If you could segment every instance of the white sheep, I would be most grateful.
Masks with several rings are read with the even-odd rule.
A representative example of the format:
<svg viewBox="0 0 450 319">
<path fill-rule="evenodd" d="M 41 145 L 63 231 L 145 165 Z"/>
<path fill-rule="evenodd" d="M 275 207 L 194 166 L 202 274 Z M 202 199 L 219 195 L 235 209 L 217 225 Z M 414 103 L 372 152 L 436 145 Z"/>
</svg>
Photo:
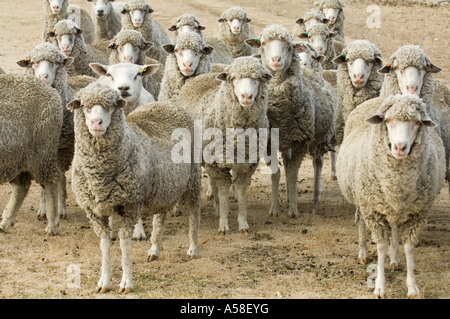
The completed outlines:
<svg viewBox="0 0 450 319">
<path fill-rule="evenodd" d="M 193 32 L 181 33 L 177 38 L 175 44 L 167 44 L 162 47 L 170 54 L 167 58 L 159 96 L 159 101 L 164 101 L 174 103 L 177 101 L 180 91 L 187 81 L 201 74 L 210 73 L 212 67 L 210 58 L 213 48 L 207 45 L 197 33 Z"/>
<path fill-rule="evenodd" d="M 110 237 L 111 229 L 108 223 L 108 217 L 113 216 L 120 221 L 119 232 L 123 273 L 119 288 L 120 293 L 130 293 L 133 288 L 132 266 L 130 261 L 131 241 L 134 226 L 139 218 L 150 214 L 154 214 L 152 240 L 152 246 L 148 254 L 148 260 L 158 259 L 162 246 L 162 232 L 166 214 L 182 197 L 185 211 L 189 212 L 189 234 L 190 244 L 187 255 L 193 258 L 198 256 L 199 243 L 198 232 L 201 203 L 200 189 L 201 185 L 200 164 L 194 163 L 193 143 L 189 150 L 192 155 L 183 163 L 172 151 L 177 143 L 171 137 L 176 128 L 193 137 L 193 120 L 184 110 L 169 105 L 157 102 L 145 105 L 129 115 L 126 121 L 122 109 L 126 103 L 117 91 L 101 84 L 95 83 L 77 92 L 76 99 L 67 105 L 74 111 L 75 131 L 75 154 L 72 173 L 72 187 L 78 204 L 85 211 L 101 241 L 102 260 L 101 277 L 98 283 L 97 292 L 104 293 L 109 291 L 111 284 Z"/>
<path fill-rule="evenodd" d="M 122 30 L 128 30 L 130 29 L 140 31 L 146 40 L 154 44 L 148 52 L 148 56 L 158 61 L 164 65 L 167 57 L 167 53 L 162 48 L 163 45 L 170 43 L 170 40 L 165 30 L 164 26 L 153 18 L 152 14 L 154 10 L 151 7 L 145 0 L 131 0 L 126 3 L 121 12 L 122 14 Z"/>
<path fill-rule="evenodd" d="M 314 25 L 319 24 L 327 24 L 329 21 L 323 14 L 320 10 L 316 8 L 312 8 L 307 11 L 303 16 L 295 21 L 292 33 L 295 36 L 306 32 L 314 26 Z"/>
<path fill-rule="evenodd" d="M 111 65 L 123 62 L 131 63 L 140 65 L 151 64 L 158 64 L 159 62 L 147 56 L 146 51 L 152 47 L 153 43 L 146 41 L 140 32 L 135 30 L 122 30 L 118 33 L 117 33 L 111 41 L 108 47 L 110 49 L 109 64 Z M 151 93 L 156 101 L 158 98 L 161 84 L 164 73 L 164 67 L 161 63 L 160 66 L 156 72 L 150 77 L 144 77 L 144 88 Z"/>
<path fill-rule="evenodd" d="M 58 213 L 60 218 L 64 219 L 67 217 L 66 206 L 66 200 L 67 196 L 65 172 L 68 171 L 72 162 L 74 151 L 73 115 L 65 106 L 73 97 L 67 83 L 67 74 L 65 68 L 73 62 L 73 58 L 65 56 L 60 50 L 53 45 L 47 42 L 43 42 L 35 47 L 32 51 L 27 54 L 25 58 L 16 62 L 20 66 L 26 68 L 28 74 L 33 75 L 57 90 L 62 100 L 61 108 L 64 110 L 63 115 L 63 124 L 60 136 L 58 152 L 58 164 L 61 172 L 63 172 L 58 183 Z M 40 207 L 38 211 L 38 218 L 45 218 L 46 214 L 45 192 L 44 187 L 41 187 L 40 202 Z"/>
<path fill-rule="evenodd" d="M 335 49 L 338 56 L 345 45 L 345 15 L 343 9 L 346 5 L 340 0 L 323 0 L 318 4 L 318 8 L 322 11 L 324 15 L 328 20 L 327 27 L 338 36 L 335 39 Z"/>
<path fill-rule="evenodd" d="M 92 2 L 92 16 L 96 18 L 94 19 L 95 31 L 95 36 L 94 40 L 99 41 L 112 39 L 122 28 L 121 19 L 121 11 L 126 2 L 121 1 L 107 0 L 87 0 L 88 2 Z"/>
<path fill-rule="evenodd" d="M 175 42 L 177 37 L 181 34 L 187 32 L 195 32 L 204 40 L 206 44 L 214 49 L 210 56 L 211 63 L 216 64 L 223 64 L 227 65 L 231 63 L 233 58 L 232 54 L 225 41 L 216 36 L 204 36 L 202 31 L 206 29 L 193 14 L 184 14 L 179 16 L 168 30 L 172 32 L 172 41 Z"/>
<path fill-rule="evenodd" d="M 203 141 L 203 165 L 210 179 L 214 200 L 214 206 L 217 214 L 220 218 L 218 232 L 226 235 L 230 230 L 228 223 L 229 205 L 229 191 L 232 184 L 236 186 L 236 192 L 239 205 L 239 213 L 238 217 L 239 231 L 247 233 L 249 229 L 247 218 L 247 189 L 251 182 L 252 176 L 257 169 L 260 155 L 256 144 L 261 135 L 260 129 L 268 131 L 269 127 L 267 116 L 268 82 L 271 77 L 268 70 L 255 57 L 242 57 L 234 59 L 231 65 L 225 68 L 226 72 L 200 75 L 186 83 L 181 90 L 177 104 L 193 114 L 194 118 L 201 121 L 202 135 L 214 127 L 216 140 L 219 135 L 223 137 L 214 148 L 214 155 L 209 154 L 205 155 L 209 146 L 209 141 Z M 247 134 L 249 141 L 244 141 Z"/>
<path fill-rule="evenodd" d="M 83 37 L 83 31 L 75 22 L 66 19 L 58 22 L 48 34 L 49 37 L 56 39 L 56 46 L 66 55 L 74 58 L 74 61 L 71 67 L 67 68 L 68 76 L 81 75 L 86 75 L 94 77 L 99 77 L 89 67 L 89 63 L 97 63 L 108 64 L 108 56 L 106 53 L 86 44 Z"/>
<path fill-rule="evenodd" d="M 335 135 L 333 142 L 333 146 L 339 146 L 342 142 L 344 131 L 344 126 L 350 112 L 360 104 L 366 101 L 379 96 L 383 82 L 384 76 L 376 71 L 383 66 L 382 56 L 381 52 L 374 44 L 367 40 L 355 40 L 350 43 L 343 49 L 342 53 L 332 61 L 338 66 L 337 75 L 337 83 L 339 98 L 339 106 L 335 126 Z M 331 178 L 336 179 L 336 153 L 330 154 L 331 172 Z"/>
<path fill-rule="evenodd" d="M 11 226 L 15 223 L 18 212 L 26 196 L 32 180 L 45 186 L 46 211 L 48 223 L 45 230 L 48 234 L 53 235 L 57 234 L 57 228 L 59 220 L 57 212 L 57 184 L 62 173 L 58 165 L 58 152 L 59 142 L 63 120 L 63 112 L 61 98 L 56 90 L 34 76 L 27 74 L 7 73 L 0 76 L 0 126 L 1 130 L 0 149 L 0 183 L 11 183 L 14 188 L 2 215 L 2 220 L 0 224 L 0 232 L 7 232 Z"/>
<path fill-rule="evenodd" d="M 391 254 L 400 241 L 404 243 L 407 267 L 407 279 L 408 297 L 415 297 L 420 294 L 415 281 L 413 248 L 417 244 L 420 230 L 427 224 L 427 214 L 444 183 L 445 171 L 444 147 L 442 141 L 431 127 L 435 126 L 427 112 L 427 107 L 420 98 L 412 95 L 396 95 L 371 100 L 359 106 L 349 116 L 349 121 L 356 114 L 354 125 L 346 128 L 337 163 L 338 182 L 343 194 L 348 201 L 355 205 L 372 234 L 377 246 L 378 257 L 377 274 L 374 293 L 377 298 L 385 298 L 385 286 L 384 265 L 389 242 L 391 240 Z M 364 122 L 361 118 L 360 114 L 374 114 Z M 379 106 L 378 111 L 374 112 L 372 101 L 376 101 Z"/>
<path fill-rule="evenodd" d="M 68 0 L 43 0 L 44 16 L 43 41 L 46 42 L 53 42 L 48 34 L 60 20 L 68 19 L 78 24 L 84 31 L 84 39 L 87 44 L 90 44 L 94 42 L 94 33 L 95 29 L 94 24 L 88 12 L 82 8 L 76 5 L 70 4 Z"/>
<path fill-rule="evenodd" d="M 268 115 L 270 127 L 279 129 L 279 150 L 282 155 L 286 177 L 287 193 L 289 208 L 288 214 L 293 217 L 298 216 L 297 201 L 297 181 L 299 168 L 304 157 L 308 152 L 313 157 L 314 171 L 314 192 L 313 199 L 316 208 L 320 201 L 321 187 L 321 172 L 323 165 L 323 154 L 331 150 L 331 139 L 334 134 L 334 122 L 337 100 L 333 100 L 333 92 L 327 92 L 315 72 L 302 72 L 297 51 L 301 52 L 304 48 L 298 43 L 293 43 L 292 37 L 287 29 L 281 25 L 270 25 L 264 29 L 258 39 L 250 39 L 245 42 L 254 47 L 259 47 L 262 61 L 273 77 L 269 85 Z M 279 189 L 280 171 L 278 170 L 272 177 L 272 201 L 269 215 L 279 215 Z"/>
<path fill-rule="evenodd" d="M 143 78 L 154 74 L 159 66 L 159 64 L 145 65 L 137 65 L 124 62 L 108 66 L 96 63 L 89 64 L 94 72 L 101 76 L 96 82 L 117 90 L 128 104 L 123 109 L 126 116 L 139 106 L 155 101 L 154 97 L 143 87 Z"/>
<path fill-rule="evenodd" d="M 239 7 L 233 7 L 224 11 L 221 15 L 219 21 L 218 19 L 219 24 L 217 29 L 216 36 L 225 42 L 231 52 L 233 59 L 243 56 L 250 56 L 257 53 L 257 50 L 245 44 L 245 40 L 256 37 L 254 30 L 250 24 L 251 20 L 243 9 Z"/>
</svg>

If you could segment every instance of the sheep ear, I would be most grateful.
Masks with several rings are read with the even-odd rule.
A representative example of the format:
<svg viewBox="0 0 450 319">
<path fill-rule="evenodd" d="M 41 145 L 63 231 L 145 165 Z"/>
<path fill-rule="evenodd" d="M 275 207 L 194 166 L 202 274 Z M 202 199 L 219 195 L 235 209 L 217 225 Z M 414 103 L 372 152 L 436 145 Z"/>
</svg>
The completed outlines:
<svg viewBox="0 0 450 319">
<path fill-rule="evenodd" d="M 214 48 L 210 46 L 205 46 L 207 47 L 204 47 L 202 51 L 205 55 L 209 55 L 213 52 Z"/>
<path fill-rule="evenodd" d="M 115 50 L 117 48 L 117 44 L 113 42 L 112 42 L 108 45 L 108 49 Z"/>
<path fill-rule="evenodd" d="M 69 66 L 73 63 L 74 59 L 73 57 L 69 57 L 65 58 L 63 62 L 64 66 Z"/>
<path fill-rule="evenodd" d="M 267 82 L 271 80 L 273 77 L 270 73 L 269 74 L 268 72 L 264 74 L 262 78 L 263 80 L 263 81 Z"/>
<path fill-rule="evenodd" d="M 172 32 L 173 32 L 177 30 L 177 29 L 176 25 L 172 25 L 170 28 L 167 29 Z"/>
<path fill-rule="evenodd" d="M 146 42 L 144 45 L 143 50 L 146 51 L 153 47 L 154 45 L 154 43 L 152 42 Z"/>
<path fill-rule="evenodd" d="M 216 77 L 216 79 L 222 81 L 226 81 L 228 74 L 227 72 L 223 72 L 219 74 Z"/>
<path fill-rule="evenodd" d="M 256 48 L 260 48 L 261 45 L 260 40 L 255 38 L 256 39 L 248 39 L 244 41 L 245 43 L 251 47 Z"/>
<path fill-rule="evenodd" d="M 219 19 L 218 20 L 219 23 L 224 23 L 226 20 L 222 18 L 221 18 Z"/>
<path fill-rule="evenodd" d="M 338 35 L 336 34 L 338 33 L 330 32 L 329 36 L 330 38 L 334 38 Z"/>
<path fill-rule="evenodd" d="M 77 30 L 77 35 L 81 35 L 83 32 L 83 30 L 79 28 L 75 28 L 76 32 Z"/>
<path fill-rule="evenodd" d="M 429 67 L 428 65 L 426 69 L 428 71 L 426 72 L 435 73 L 439 73 L 443 69 L 431 63 Z"/>
<path fill-rule="evenodd" d="M 322 20 L 322 21 L 323 24 L 327 24 L 331 21 L 329 19 L 325 18 Z"/>
<path fill-rule="evenodd" d="M 370 124 L 378 124 L 382 123 L 383 119 L 383 117 L 378 113 L 374 115 L 373 116 L 366 119 L 365 122 L 369 123 Z"/>
<path fill-rule="evenodd" d="M 157 64 L 147 64 L 149 65 L 144 65 L 139 73 L 143 76 L 149 76 L 155 73 L 159 67 L 161 65 Z"/>
<path fill-rule="evenodd" d="M 116 104 L 117 107 L 120 108 L 124 108 L 126 106 L 127 102 L 123 99 L 122 98 L 118 100 Z"/>
<path fill-rule="evenodd" d="M 167 45 L 163 45 L 162 47 L 164 50 L 165 51 L 170 54 L 174 53 L 175 49 L 175 45 L 171 44 L 165 44 Z"/>
<path fill-rule="evenodd" d="M 21 67 L 24 67 L 25 68 L 29 66 L 30 64 L 30 60 L 28 59 L 22 59 L 24 60 L 20 60 L 15 63 Z"/>
<path fill-rule="evenodd" d="M 346 63 L 346 57 L 343 53 L 342 55 L 340 55 L 335 58 L 334 58 L 332 62 L 336 64 L 341 64 Z"/>
<path fill-rule="evenodd" d="M 56 36 L 55 30 L 53 30 L 49 32 L 48 31 L 47 36 L 52 38 Z"/>
<path fill-rule="evenodd" d="M 105 75 L 107 74 L 107 70 L 108 66 L 103 65 L 99 63 L 90 63 L 89 65 L 92 70 L 99 75 Z"/>
<path fill-rule="evenodd" d="M 320 63 L 323 63 L 327 58 L 327 57 L 323 55 L 318 55 L 320 56 L 313 58 Z"/>
<path fill-rule="evenodd" d="M 304 45 L 306 44 L 300 43 L 294 43 L 293 48 L 296 53 L 301 53 L 306 51 L 307 49 L 308 48 Z"/>
<path fill-rule="evenodd" d="M 424 126 L 429 127 L 435 127 L 437 126 L 432 120 L 428 118 L 429 119 L 424 119 L 421 121 Z"/>
<path fill-rule="evenodd" d="M 376 71 L 381 74 L 386 74 L 390 72 L 391 70 L 391 65 L 387 64 L 388 65 L 385 65 L 380 69 Z"/>
<path fill-rule="evenodd" d="M 304 19 L 302 18 L 300 18 L 296 20 L 295 23 L 300 25 L 303 24 L 304 24 Z"/>
<path fill-rule="evenodd" d="M 197 25 L 199 26 L 197 28 L 202 31 L 206 29 L 206 27 L 201 25 Z"/>
<path fill-rule="evenodd" d="M 302 39 L 308 39 L 308 34 L 309 33 L 305 32 L 298 35 L 298 37 Z"/>
<path fill-rule="evenodd" d="M 250 18 L 247 18 L 246 22 L 249 23 L 252 21 Z"/>
<path fill-rule="evenodd" d="M 124 6 L 122 10 L 119 12 L 122 14 L 124 14 L 128 12 L 128 10 L 127 6 Z"/>
<path fill-rule="evenodd" d="M 66 107 L 71 111 L 73 112 L 75 109 L 79 109 L 81 106 L 81 101 L 79 100 L 73 100 L 69 102 Z"/>
</svg>

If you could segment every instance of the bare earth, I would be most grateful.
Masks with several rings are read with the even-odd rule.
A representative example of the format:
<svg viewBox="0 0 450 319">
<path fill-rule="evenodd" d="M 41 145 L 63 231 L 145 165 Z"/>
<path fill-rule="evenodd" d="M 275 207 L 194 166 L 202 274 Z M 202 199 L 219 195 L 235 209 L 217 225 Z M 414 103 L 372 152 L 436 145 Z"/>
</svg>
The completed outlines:
<svg viewBox="0 0 450 319">
<path fill-rule="evenodd" d="M 164 248 L 160 259 L 151 263 L 146 262 L 150 241 L 133 242 L 132 256 L 135 291 L 124 296 L 113 291 L 104 295 L 95 294 L 94 290 L 100 275 L 101 256 L 98 237 L 94 234 L 84 213 L 76 204 L 70 185 L 70 172 L 68 172 L 68 219 L 60 222 L 59 236 L 51 237 L 44 234 L 45 223 L 37 221 L 36 215 L 39 204 L 39 187 L 34 183 L 22 207 L 15 225 L 7 234 L 0 234 L 0 298 L 270 298 L 372 298 L 372 290 L 369 286 L 373 279 L 370 264 L 376 263 L 376 248 L 373 242 L 368 245 L 373 259 L 365 266 L 357 264 L 357 229 L 354 220 L 354 208 L 344 201 L 337 182 L 330 179 L 327 159 L 324 166 L 322 206 L 317 214 L 311 214 L 312 182 L 313 173 L 311 160 L 306 158 L 301 168 L 298 181 L 298 203 L 301 217 L 296 219 L 288 218 L 283 175 L 281 183 L 282 216 L 273 219 L 268 216 L 270 189 L 270 176 L 256 173 L 249 191 L 248 203 L 250 234 L 242 235 L 237 230 L 237 203 L 232 204 L 230 218 L 231 235 L 217 236 L 218 220 L 214 215 L 211 201 L 204 200 L 200 233 L 201 246 L 200 257 L 195 260 L 188 260 L 187 216 L 171 217 L 166 221 Z M 371 40 L 382 50 L 384 58 L 389 57 L 399 46 L 412 43 L 422 46 L 435 64 L 445 69 L 436 76 L 450 86 L 449 32 L 450 5 L 444 4 L 437 8 L 418 5 L 388 6 L 384 3 L 407 3 L 407 1 L 373 1 L 381 5 L 381 29 L 369 29 L 366 25 L 369 1 L 346 0 L 349 6 L 345 9 L 347 42 L 360 38 Z M 198 0 L 194 1 L 167 0 L 149 2 L 155 10 L 154 17 L 168 27 L 182 13 L 193 13 L 207 27 L 206 34 L 212 34 L 221 12 L 232 6 L 241 6 L 246 10 L 257 33 L 267 24 L 280 23 L 292 30 L 294 21 L 312 6 L 313 1 L 276 0 L 240 1 Z M 428 225 L 423 231 L 416 252 L 416 275 L 422 298 L 450 299 L 450 197 L 446 183 L 430 213 Z M 15 63 L 40 42 L 43 23 L 42 0 L 0 0 L 0 66 L 6 71 L 24 72 Z M 387 294 L 388 298 L 405 298 L 407 293 L 404 255 L 401 251 L 402 270 L 386 270 Z M 120 248 L 117 242 L 112 247 L 113 287 L 118 287 L 121 275 Z M 11 190 L 10 185 L 1 185 L 0 190 L 0 211 L 6 206 Z M 72 278 L 71 268 L 80 270 L 81 286 L 73 288 L 66 282 Z M 77 4 L 90 11 L 90 3 L 83 0 L 71 0 Z M 151 219 L 146 226 L 150 234 Z"/>
</svg>

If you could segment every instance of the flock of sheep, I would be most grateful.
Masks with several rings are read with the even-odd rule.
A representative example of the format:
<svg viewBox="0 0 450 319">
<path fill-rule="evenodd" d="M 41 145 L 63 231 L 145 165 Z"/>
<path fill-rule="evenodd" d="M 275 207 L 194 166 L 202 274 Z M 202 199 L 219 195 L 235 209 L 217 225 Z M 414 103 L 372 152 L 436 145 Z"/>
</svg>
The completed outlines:
<svg viewBox="0 0 450 319">
<path fill-rule="evenodd" d="M 302 161 L 310 154 L 314 167 L 314 204 L 319 205 L 322 191 L 321 176 L 325 153 L 330 152 L 333 178 L 337 179 L 345 199 L 356 206 L 356 216 L 359 223 L 359 262 L 367 263 L 366 226 L 377 243 L 378 261 L 375 297 L 385 298 L 384 264 L 388 248 L 392 265 L 398 263 L 398 245 L 403 242 L 406 256 L 408 298 L 420 295 L 415 281 L 413 251 L 421 228 L 426 224 L 428 211 L 449 175 L 450 90 L 432 76 L 440 70 L 419 46 L 402 46 L 383 64 L 382 52 L 367 39 L 345 43 L 343 3 L 339 0 L 322 0 L 296 21 L 292 31 L 279 24 L 267 25 L 259 36 L 255 34 L 245 11 L 236 7 L 228 9 L 219 18 L 215 36 L 203 36 L 204 27 L 194 15 L 182 14 L 168 30 L 152 16 L 153 8 L 143 0 L 120 2 L 109 0 L 92 0 L 92 15 L 65 0 L 44 0 L 44 28 L 42 41 L 17 63 L 27 71 L 23 74 L 9 72 L 0 77 L 0 100 L 0 182 L 13 184 L 13 192 L 2 216 L 0 231 L 7 232 L 14 222 L 33 179 L 42 186 L 38 216 L 48 220 L 46 232 L 55 236 L 60 218 L 66 218 L 66 172 L 72 167 L 72 187 L 77 203 L 86 213 L 101 241 L 102 265 L 97 291 L 104 293 L 111 288 L 110 246 L 114 237 L 119 236 L 123 271 L 119 292 L 130 293 L 134 286 L 130 259 L 131 237 L 145 238 L 141 217 L 154 216 L 148 259 L 153 261 L 160 256 L 164 221 L 168 212 L 175 209 L 189 215 L 189 257 L 199 256 L 199 230 L 201 206 L 201 172 L 203 166 L 209 178 L 209 193 L 219 220 L 219 233 L 230 232 L 228 221 L 230 190 L 239 202 L 239 231 L 248 232 L 246 193 L 263 154 L 280 152 L 285 172 L 289 215 L 297 217 L 297 178 Z M 214 145 L 213 160 L 197 159 L 194 142 L 190 144 L 185 154 L 173 153 L 178 144 L 172 133 L 181 128 L 189 137 L 195 134 L 195 123 L 201 123 L 203 137 L 213 127 L 225 135 L 228 129 L 242 129 L 259 135 L 265 130 L 277 129 L 277 135 L 268 135 L 267 149 L 249 153 L 249 135 L 243 163 L 236 161 L 240 154 L 233 139 L 233 161 L 221 160 L 230 145 Z M 278 168 L 272 175 L 270 216 L 280 214 L 279 185 L 281 173 Z M 211 151 L 209 140 L 204 140 L 201 149 Z M 258 161 L 248 161 L 255 155 Z"/>
</svg>

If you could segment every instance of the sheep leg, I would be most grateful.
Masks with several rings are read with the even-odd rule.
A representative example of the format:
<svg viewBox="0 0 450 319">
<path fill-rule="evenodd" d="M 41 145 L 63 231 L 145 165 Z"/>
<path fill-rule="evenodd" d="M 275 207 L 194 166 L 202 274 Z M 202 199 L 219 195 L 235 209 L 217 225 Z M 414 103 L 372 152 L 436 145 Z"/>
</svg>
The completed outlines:
<svg viewBox="0 0 450 319">
<path fill-rule="evenodd" d="M 132 266 L 130 257 L 131 251 L 131 238 L 120 238 L 120 246 L 122 253 L 122 278 L 121 282 L 119 286 L 119 293 L 123 293 L 127 294 L 133 291 L 133 285 Z"/>
<path fill-rule="evenodd" d="M 145 240 L 147 236 L 145 232 L 143 221 L 143 220 L 144 219 L 140 218 L 134 227 L 133 235 L 133 239 L 140 240 Z"/>
<path fill-rule="evenodd" d="M 113 240 L 117 239 L 118 233 L 117 221 L 116 223 L 115 221 L 118 217 L 118 215 L 116 214 L 111 214 L 113 215 L 109 216 L 109 226 L 111 230 L 110 234 L 110 238 Z"/>
<path fill-rule="evenodd" d="M 324 158 L 322 155 L 313 158 L 314 176 L 314 183 L 313 198 L 314 208 L 313 212 L 317 211 L 317 209 L 320 203 L 320 197 L 323 191 L 321 183 L 321 178 L 322 170 L 324 162 Z"/>
<path fill-rule="evenodd" d="M 199 198 L 195 203 L 188 206 L 185 206 L 185 210 L 189 212 L 189 238 L 190 244 L 189 248 L 187 252 L 188 257 L 193 259 L 198 257 L 199 253 L 198 254 L 200 244 L 199 239 L 199 229 L 200 221 L 201 203 Z"/>
<path fill-rule="evenodd" d="M 57 228 L 59 221 L 59 217 L 57 209 L 58 207 L 57 203 L 58 199 L 58 184 L 45 184 L 45 191 L 46 215 L 48 223 L 47 227 L 45 229 L 46 233 L 50 235 L 57 235 Z"/>
<path fill-rule="evenodd" d="M 230 188 L 230 199 L 237 201 L 235 200 L 239 199 L 237 197 L 237 187 L 235 183 L 234 182 L 236 180 L 237 174 L 235 171 L 231 170 L 232 179 L 233 183 L 232 184 Z"/>
<path fill-rule="evenodd" d="M 281 174 L 281 173 L 279 168 L 276 172 L 271 175 L 272 188 L 271 193 L 271 207 L 269 211 L 269 216 L 279 216 L 280 207 L 279 204 L 279 186 Z"/>
<path fill-rule="evenodd" d="M 358 235 L 359 239 L 358 244 L 359 248 L 358 259 L 358 263 L 361 264 L 367 264 L 368 260 L 367 239 L 367 235 L 366 226 L 365 222 L 360 213 L 358 208 L 357 207 L 355 214 L 356 219 L 358 223 Z"/>
<path fill-rule="evenodd" d="M 13 182 L 13 191 L 11 195 L 7 205 L 4 210 L 2 214 L 2 221 L 0 224 L 0 232 L 7 232 L 10 227 L 14 225 L 19 210 L 27 194 L 31 184 L 31 179 L 18 177 Z"/>
<path fill-rule="evenodd" d="M 66 180 L 65 174 L 61 174 L 61 177 L 58 183 L 58 209 L 59 217 L 62 219 L 66 219 L 67 217 L 66 202 L 67 197 Z"/>
<path fill-rule="evenodd" d="M 214 183 L 210 183 L 211 187 L 213 196 L 213 205 L 215 213 L 215 214 L 218 218 L 220 215 L 219 202 L 218 189 L 216 184 Z"/>
<path fill-rule="evenodd" d="M 46 218 L 45 205 L 45 192 L 44 185 L 41 184 L 40 197 L 40 206 L 37 215 L 38 220 L 42 220 Z"/>
<path fill-rule="evenodd" d="M 162 240 L 162 239 L 164 224 L 166 217 L 166 212 L 162 213 L 154 214 L 153 219 L 153 228 L 151 238 L 152 245 L 151 248 L 148 253 L 148 261 L 153 261 L 158 259 L 160 255 L 160 251 L 163 249 Z"/>
<path fill-rule="evenodd" d="M 377 266 L 377 275 L 375 284 L 374 297 L 377 299 L 384 299 L 385 297 L 385 271 L 384 273 L 385 268 L 384 266 L 387 252 L 388 250 L 388 243 L 383 241 L 383 242 L 377 244 L 378 261 Z"/>
<path fill-rule="evenodd" d="M 407 268 L 407 276 L 406 283 L 408 290 L 408 298 L 415 298 L 419 296 L 420 292 L 416 284 L 414 269 L 415 269 L 414 256 L 414 245 L 413 245 L 406 243 L 404 245 L 404 249 L 406 258 Z"/>
<path fill-rule="evenodd" d="M 299 216 L 297 205 L 297 193 L 298 195 L 297 188 L 297 182 L 299 169 L 288 168 L 287 170 L 286 168 L 286 182 L 288 190 L 288 201 L 289 209 L 288 214 L 289 216 L 294 218 L 298 216 Z"/>
<path fill-rule="evenodd" d="M 247 186 L 245 185 L 237 185 L 237 196 L 239 208 L 238 222 L 239 226 L 239 231 L 243 233 L 247 233 L 248 235 L 249 227 L 247 220 Z"/>
<path fill-rule="evenodd" d="M 390 244 L 389 253 L 391 261 L 390 262 L 390 266 L 396 270 L 399 266 L 400 262 L 399 253 L 399 233 L 398 226 L 395 224 L 391 224 L 391 233 Z"/>
<path fill-rule="evenodd" d="M 105 293 L 110 291 L 111 277 L 111 266 L 110 257 L 111 239 L 107 236 L 101 238 L 100 246 L 102 254 L 101 277 L 97 285 L 96 291 L 99 293 Z"/>
<path fill-rule="evenodd" d="M 329 154 L 330 157 L 331 177 L 332 180 L 337 180 L 336 159 L 337 155 L 336 152 L 330 151 Z"/>
<path fill-rule="evenodd" d="M 223 235 L 227 234 L 230 230 L 228 223 L 229 205 L 229 193 L 230 185 L 226 186 L 224 186 L 218 187 L 219 209 L 220 215 L 219 222 L 219 226 L 218 233 Z"/>
<path fill-rule="evenodd" d="M 208 174 L 208 186 L 206 194 L 206 199 L 209 200 L 213 199 L 214 198 L 214 194 L 213 187 L 211 179 Z"/>
</svg>

